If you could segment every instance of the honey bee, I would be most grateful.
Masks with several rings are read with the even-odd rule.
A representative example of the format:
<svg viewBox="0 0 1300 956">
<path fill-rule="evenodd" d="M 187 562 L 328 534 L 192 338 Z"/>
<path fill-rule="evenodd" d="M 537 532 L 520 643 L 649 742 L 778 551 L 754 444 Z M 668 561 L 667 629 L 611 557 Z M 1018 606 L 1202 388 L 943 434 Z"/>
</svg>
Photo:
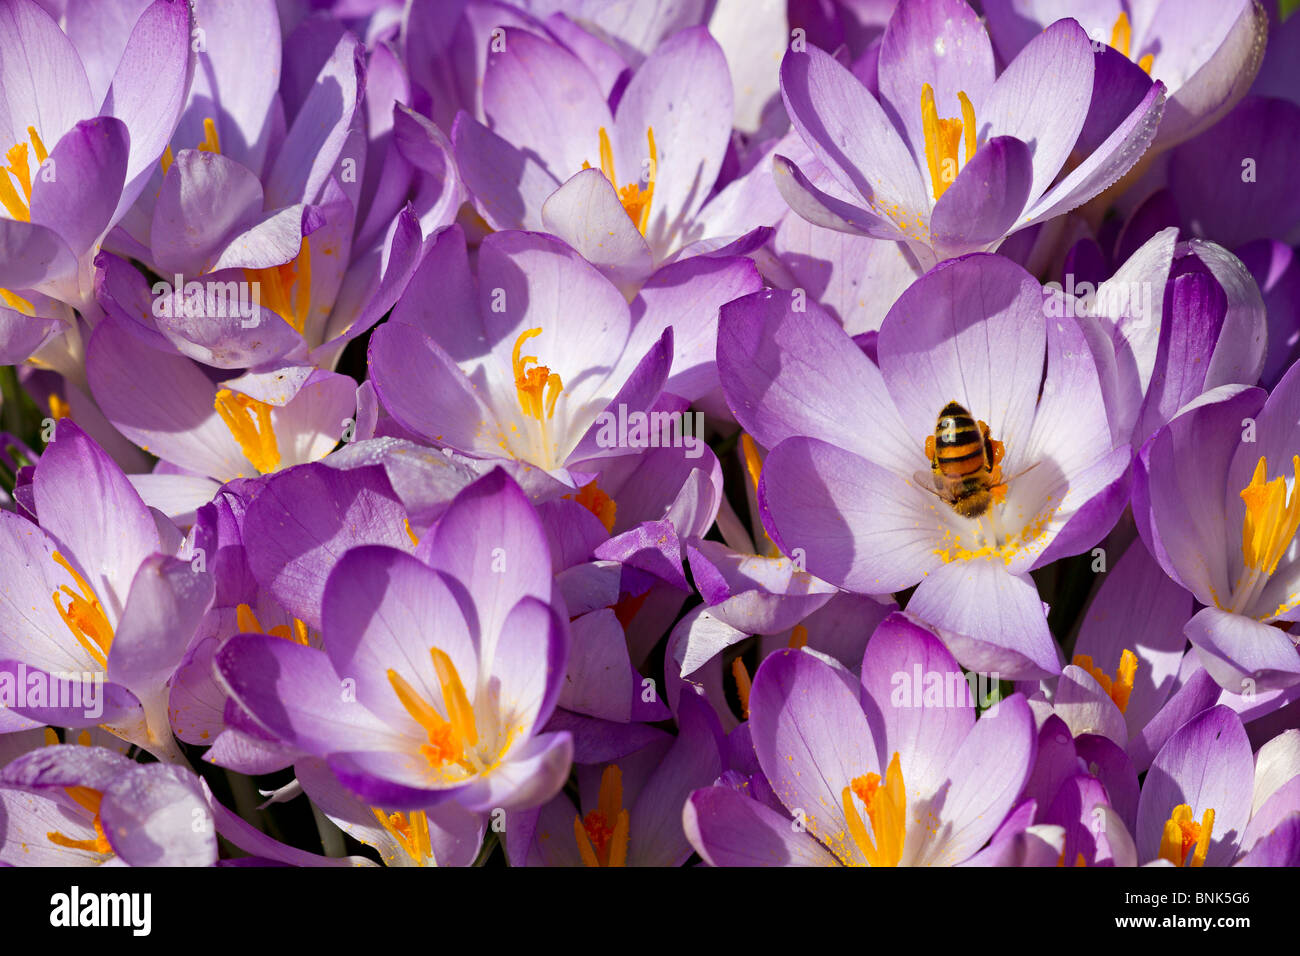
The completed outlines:
<svg viewBox="0 0 1300 956">
<path fill-rule="evenodd" d="M 1005 450 L 1001 442 L 991 438 L 989 426 L 985 422 L 976 420 L 966 408 L 956 401 L 949 401 L 937 415 L 934 433 L 925 439 L 925 454 L 931 465 L 930 472 L 916 472 L 915 479 L 918 486 L 944 500 L 959 514 L 968 518 L 979 518 L 995 503 L 1004 501 L 1008 481 L 1002 477 L 1001 463 Z"/>
</svg>

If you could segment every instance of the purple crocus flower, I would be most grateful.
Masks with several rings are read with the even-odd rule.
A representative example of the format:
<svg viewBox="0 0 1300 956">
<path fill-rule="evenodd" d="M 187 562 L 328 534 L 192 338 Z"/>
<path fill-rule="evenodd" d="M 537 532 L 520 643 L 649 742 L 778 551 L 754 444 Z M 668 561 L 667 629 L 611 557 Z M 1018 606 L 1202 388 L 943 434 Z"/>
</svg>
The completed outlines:
<svg viewBox="0 0 1300 956">
<path fill-rule="evenodd" d="M 0 861 L 16 866 L 211 866 L 217 859 L 216 824 L 203 783 L 188 769 L 161 763 L 140 765 L 111 750 L 92 746 L 56 745 L 37 749 L 0 768 Z"/>
<path fill-rule="evenodd" d="M 1284 771 L 1288 762 L 1281 749 L 1294 750 L 1294 737 L 1255 758 L 1240 718 L 1227 707 L 1215 706 L 1182 725 L 1161 750 L 1145 780 L 1139 802 L 1135 838 L 1138 862 L 1157 861 L 1187 867 L 1240 865 L 1295 866 L 1297 861 L 1296 828 L 1300 821 L 1300 776 Z"/>
<path fill-rule="evenodd" d="M 878 338 L 878 368 L 825 312 L 811 303 L 799 314 L 789 294 L 766 291 L 724 306 L 719 331 L 719 366 L 725 392 L 739 422 L 770 451 L 760 480 L 759 505 L 768 532 L 786 556 L 802 557 L 809 573 L 858 594 L 882 594 L 917 586 L 907 609 L 940 628 L 961 661 L 1017 679 L 1059 674 L 1059 655 L 1029 570 L 1091 547 L 1109 530 L 1126 501 L 1130 452 L 1126 440 L 1116 441 L 1100 402 L 1097 369 L 1080 326 L 1068 316 L 1045 319 L 1045 292 L 1022 268 L 999 256 L 977 255 L 943 263 L 908 289 L 887 316 Z M 964 517 L 935 491 L 925 448 L 941 410 L 955 400 L 1004 447 L 1005 496 L 977 517 Z"/>
<path fill-rule="evenodd" d="M 718 388 L 713 348 L 718 305 L 760 287 L 753 263 L 739 258 L 698 258 L 665 267 L 650 279 L 630 307 L 615 286 L 572 249 L 550 236 L 510 231 L 489 236 L 478 250 L 477 277 L 470 274 L 463 234 L 455 226 L 438 237 L 390 320 L 375 332 L 370 345 L 370 375 L 380 401 L 397 422 L 420 439 L 476 457 L 515 460 L 560 475 L 597 470 L 599 461 L 651 446 L 647 413 L 668 424 L 685 404 L 660 395 L 666 391 L 689 401 L 708 395 Z M 676 440 L 695 455 L 703 454 L 699 436 L 680 429 Z M 425 305 L 432 301 L 444 304 L 436 313 Z M 641 439 L 636 438 L 636 420 L 642 420 Z"/>
<path fill-rule="evenodd" d="M 574 54 L 529 32 L 504 29 L 504 51 L 490 53 L 483 83 L 484 106 L 490 129 L 462 112 L 451 134 L 462 175 L 484 218 L 495 229 L 545 229 L 569 243 L 631 296 L 658 265 L 701 253 L 747 252 L 766 238 L 761 221 L 735 228 L 737 211 L 725 194 L 706 204 L 720 170 L 732 127 L 731 84 L 725 56 L 704 28 L 685 29 L 660 45 L 627 82 L 614 110 L 593 73 Z"/>
<path fill-rule="evenodd" d="M 779 154 L 773 163 L 778 186 L 794 211 L 815 224 L 851 233 L 907 243 L 925 269 L 944 258 L 994 249 L 1008 234 L 1070 211 L 1103 191 L 1132 167 L 1153 137 L 1163 107 L 1164 85 L 1157 83 L 1102 136 L 1083 159 L 1061 175 L 1085 125 L 1092 99 L 1094 56 L 1087 34 L 1074 20 L 1058 20 L 1037 36 L 995 77 L 993 50 L 983 25 L 964 0 L 900 0 L 883 38 L 879 60 L 879 99 L 847 69 L 817 47 L 788 51 L 782 64 L 782 94 L 793 123 L 809 149 L 853 199 L 846 202 L 817 189 L 799 168 Z"/>
<path fill-rule="evenodd" d="M 1068 8 L 1097 47 L 1105 46 L 1121 55 L 1120 65 L 1108 64 L 1108 70 L 1125 76 L 1108 77 L 1114 85 L 1101 91 L 1115 93 L 1115 88 L 1142 83 L 1138 70 L 1163 83 L 1170 93 L 1152 148 L 1153 153 L 1176 145 L 1215 124 L 1249 90 L 1263 59 L 1269 18 L 1256 0 L 1095 0 L 1065 5 L 1049 0 L 984 0 L 982 5 L 994 45 L 1003 60 L 1010 60 Z"/>
<path fill-rule="evenodd" d="M 723 739 L 716 718 L 707 704 L 691 695 L 683 699 L 679 715 L 680 731 L 675 738 L 659 732 L 653 742 L 614 762 L 578 768 L 579 807 L 563 792 L 534 812 L 522 832 L 532 840 L 522 850 L 523 866 L 681 866 L 692 852 L 681 824 L 681 808 L 692 790 L 711 784 L 722 771 L 721 754 Z M 507 826 L 507 846 L 513 858 L 518 851 L 511 845 L 516 831 Z"/>
<path fill-rule="evenodd" d="M 1014 807 L 1034 762 L 1036 736 L 1032 714 L 1020 694 L 1007 698 L 978 720 L 962 670 L 935 635 L 900 614 L 879 626 L 863 656 L 861 685 L 845 672 L 806 650 L 790 650 L 769 656 L 756 673 L 751 700 L 751 733 L 758 762 L 784 812 L 724 785 L 695 791 L 683 811 L 685 829 L 694 847 L 711 865 L 956 865 L 974 858 Z M 948 688 L 927 697 L 924 687 Z"/>
<path fill-rule="evenodd" d="M 176 123 L 188 78 L 190 19 L 188 5 L 180 0 L 160 0 L 138 9 L 134 24 L 123 24 L 117 4 L 89 5 L 69 35 L 34 0 L 7 0 L 0 8 L 0 111 L 5 117 L 0 130 L 6 164 L 0 170 L 0 296 L 8 323 L 20 316 L 49 325 L 48 296 L 95 317 L 91 263 L 106 232 L 119 221 L 141 192 Z M 79 349 L 75 324 L 66 327 L 75 334 L 65 348 L 74 355 Z M 42 296 L 29 301 L 28 289 Z M 71 319 L 65 312 L 53 317 Z"/>
<path fill-rule="evenodd" d="M 552 586 L 549 556 L 541 526 L 521 490 L 498 469 L 460 494 L 414 557 L 395 548 L 370 546 L 349 550 L 331 573 L 323 598 L 324 651 L 265 635 L 238 634 L 217 653 L 216 665 L 232 697 L 269 733 L 307 754 L 326 759 L 338 780 L 371 804 L 389 810 L 425 809 L 450 798 L 472 811 L 525 808 L 547 801 L 561 786 L 571 761 L 572 743 L 568 733 L 539 734 L 558 697 L 567 654 L 568 629 L 550 605 Z"/>
<path fill-rule="evenodd" d="M 1300 518 L 1300 506 L 1289 475 L 1300 467 L 1300 434 L 1295 409 L 1300 401 L 1300 367 L 1293 366 L 1269 396 L 1257 387 L 1221 386 L 1198 398 L 1150 438 L 1139 455 L 1133 508 L 1145 543 L 1169 575 L 1189 590 L 1203 607 L 1185 629 L 1207 671 L 1230 693 L 1265 691 L 1292 685 L 1300 678 L 1300 657 L 1291 634 L 1272 624 L 1300 620 L 1300 569 L 1293 540 Z M 1199 465 L 1191 474 L 1184 465 L 1191 453 Z"/>
<path fill-rule="evenodd" d="M 0 708 L 0 728 L 11 731 L 45 723 L 74 727 L 99 725 L 166 760 L 179 758 L 168 721 L 167 685 L 213 596 L 212 578 L 176 556 L 181 544 L 179 531 L 149 510 L 110 458 L 72 423 L 64 421 L 34 471 L 31 488 L 39 526 L 18 514 L 0 511 L 0 547 L 5 551 L 6 589 L 0 597 L 0 670 L 11 693 L 22 683 L 52 688 L 58 679 L 80 694 L 46 694 Z"/>
</svg>

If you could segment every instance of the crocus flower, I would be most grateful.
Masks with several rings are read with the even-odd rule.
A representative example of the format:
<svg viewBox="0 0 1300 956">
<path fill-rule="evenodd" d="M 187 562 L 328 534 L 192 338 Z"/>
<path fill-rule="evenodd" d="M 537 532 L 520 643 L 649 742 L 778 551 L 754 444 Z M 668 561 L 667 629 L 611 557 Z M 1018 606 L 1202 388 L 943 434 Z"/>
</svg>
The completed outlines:
<svg viewBox="0 0 1300 956">
<path fill-rule="evenodd" d="M 758 762 L 789 817 L 724 785 L 694 792 L 684 810 L 684 825 L 694 847 L 711 865 L 957 865 L 970 859 L 993 836 L 1017 800 L 1034 760 L 1036 734 L 1032 715 L 1023 697 L 1014 694 L 978 720 L 962 671 L 935 635 L 898 614 L 878 627 L 864 655 L 861 684 L 807 650 L 790 650 L 770 656 L 756 672 L 751 700 L 751 731 Z M 926 698 L 914 677 L 957 693 Z"/>
<path fill-rule="evenodd" d="M 522 832 L 532 837 L 522 854 L 525 866 L 681 866 L 692 852 L 681 825 L 681 807 L 692 790 L 711 784 L 721 772 L 722 732 L 709 706 L 692 696 L 683 699 L 678 737 L 662 734 L 651 744 L 615 762 L 578 768 L 580 807 L 563 792 L 542 807 Z M 513 831 L 507 826 L 507 842 L 514 840 Z"/>
<path fill-rule="evenodd" d="M 266 731 L 309 755 L 324 758 L 341 782 L 371 804 L 389 811 L 426 809 L 450 798 L 471 811 L 524 808 L 542 803 L 559 789 L 568 770 L 573 745 L 567 733 L 537 734 L 554 707 L 564 669 L 568 636 L 564 621 L 551 608 L 550 560 L 537 518 L 519 488 L 496 470 L 460 494 L 420 549 L 428 563 L 394 548 L 371 546 L 353 549 L 340 560 L 326 584 L 323 611 L 324 651 L 267 635 L 240 634 L 225 644 L 215 662 L 229 693 Z"/>
<path fill-rule="evenodd" d="M 45 746 L 13 761 L 0 770 L 0 860 L 15 866 L 211 866 L 217 859 L 216 826 L 205 789 L 189 769 L 160 763 L 141 765 L 105 748 L 73 745 Z"/>
<path fill-rule="evenodd" d="M 662 44 L 637 70 L 612 110 L 593 73 L 574 54 L 529 32 L 504 29 L 503 51 L 490 53 L 483 83 L 484 105 L 490 129 L 462 112 L 452 129 L 452 140 L 463 177 L 484 218 L 495 229 L 544 229 L 564 239 L 631 295 L 658 265 L 702 252 L 746 252 L 766 238 L 761 221 L 735 230 L 734 210 L 722 196 L 705 206 L 720 169 L 732 126 L 731 81 L 721 49 L 702 27 L 684 30 Z"/>
<path fill-rule="evenodd" d="M 0 545 L 5 549 L 6 589 L 0 597 L 0 669 L 12 689 L 23 674 L 29 682 L 39 672 L 47 686 L 59 675 L 71 674 L 70 683 L 102 688 L 102 698 L 95 707 L 82 706 L 91 690 L 82 685 L 80 698 L 35 700 L 0 711 L 4 729 L 20 729 L 45 722 L 72 727 L 99 725 L 166 760 L 179 757 L 167 718 L 167 685 L 214 593 L 211 578 L 174 555 L 181 546 L 179 531 L 151 513 L 114 463 L 72 423 L 64 421 L 34 471 L 32 481 L 33 502 L 42 522 L 38 526 L 19 514 L 0 512 Z"/>
<path fill-rule="evenodd" d="M 1294 818 L 1300 811 L 1300 779 L 1294 775 L 1283 781 L 1269 779 L 1277 753 L 1261 751 L 1258 761 L 1252 754 L 1250 743 L 1239 717 L 1226 707 L 1216 705 L 1184 724 L 1162 748 L 1145 780 L 1139 802 L 1135 840 L 1139 863 L 1161 861 L 1176 866 L 1295 865 Z M 1274 844 L 1269 835 L 1282 827 L 1287 839 Z"/>
<path fill-rule="evenodd" d="M 1249 90 L 1264 56 L 1269 17 L 1255 0 L 1103 0 L 1068 5 L 1068 10 L 1097 45 L 1105 45 L 1123 56 L 1130 71 L 1140 69 L 1166 86 L 1169 96 L 1152 148 L 1153 152 L 1167 149 L 1214 125 Z M 1067 8 L 1047 0 L 984 0 L 982 5 L 994 44 L 1004 60 L 1012 59 Z"/>
<path fill-rule="evenodd" d="M 188 5 L 177 0 L 158 0 L 145 8 L 127 35 L 122 34 L 116 11 L 99 8 L 84 11 L 109 34 L 98 43 L 84 42 L 80 50 L 41 5 L 29 0 L 8 0 L 0 10 L 0 66 L 4 121 L 0 136 L 6 163 L 0 171 L 0 281 L 5 311 L 33 317 L 38 300 L 27 300 L 25 289 L 63 302 L 95 317 L 92 261 L 106 232 L 120 220 L 142 190 L 177 121 L 188 78 L 190 19 Z M 100 33 L 88 20 L 83 38 Z"/>
<path fill-rule="evenodd" d="M 1300 657 L 1292 637 L 1278 625 L 1300 618 L 1300 569 L 1292 542 L 1300 517 L 1296 495 L 1288 489 L 1292 471 L 1300 468 L 1300 429 L 1295 411 L 1300 373 L 1294 365 L 1269 396 L 1256 387 L 1224 386 L 1207 392 L 1152 436 L 1140 453 L 1134 492 L 1134 512 L 1145 542 L 1162 567 L 1203 605 L 1185 629 L 1207 671 L 1230 693 L 1264 691 L 1292 685 L 1300 678 Z M 1188 454 L 1196 454 L 1197 468 L 1190 473 L 1185 465 Z"/>
<path fill-rule="evenodd" d="M 669 422 L 683 404 L 655 405 L 665 390 L 690 401 L 717 390 L 713 348 L 718 305 L 760 285 L 751 261 L 735 258 L 691 260 L 660 269 L 630 306 L 615 287 L 572 249 L 550 236 L 512 231 L 489 236 L 479 249 L 477 277 L 470 273 L 463 235 L 455 226 L 439 236 L 391 319 L 376 331 L 370 343 L 370 372 L 379 400 L 398 423 L 421 439 L 476 457 L 515 460 L 561 475 L 598 469 L 598 459 L 622 456 L 637 447 L 650 447 L 649 432 L 638 446 L 634 429 L 619 424 L 657 412 L 657 421 Z M 679 427 L 678 444 L 703 441 L 693 432 L 688 440 Z M 436 313 L 425 303 L 443 303 Z"/>
<path fill-rule="evenodd" d="M 773 166 L 779 187 L 793 209 L 812 223 L 844 231 L 907 243 L 926 269 L 941 258 L 994 249 L 1007 234 L 1071 210 L 1101 192 L 1131 168 L 1153 137 L 1163 103 L 1164 87 L 1158 82 L 1082 161 L 1058 179 L 1087 118 L 1092 95 L 1093 53 L 1086 32 L 1073 20 L 1058 21 L 1034 38 L 995 80 L 992 46 L 981 22 L 963 0 L 901 0 L 881 42 L 879 100 L 831 56 L 813 47 L 788 52 L 782 64 L 782 93 L 792 121 L 809 148 L 854 199 L 846 203 L 816 189 L 796 166 L 778 155 Z"/>
<path fill-rule="evenodd" d="M 856 593 L 883 594 L 918 585 L 907 610 L 939 627 L 964 664 L 1015 678 L 1059 674 L 1059 657 L 1029 570 L 1090 547 L 1108 531 L 1126 500 L 1130 450 L 1115 440 L 1104 409 L 1097 403 L 1098 373 L 1081 329 L 1069 316 L 1044 320 L 1044 291 L 1022 268 L 998 256 L 978 255 L 944 263 L 909 288 L 886 317 L 878 341 L 879 368 L 856 347 L 837 323 L 810 302 L 800 314 L 787 293 L 763 292 L 724 306 L 719 330 L 719 368 L 731 409 L 756 442 L 772 449 L 763 468 L 758 501 L 767 531 L 786 556 L 802 557 L 810 574 Z M 942 409 L 953 400 L 965 407 L 1005 449 L 1006 493 L 977 518 L 964 517 L 935 491 L 925 447 Z"/>
</svg>

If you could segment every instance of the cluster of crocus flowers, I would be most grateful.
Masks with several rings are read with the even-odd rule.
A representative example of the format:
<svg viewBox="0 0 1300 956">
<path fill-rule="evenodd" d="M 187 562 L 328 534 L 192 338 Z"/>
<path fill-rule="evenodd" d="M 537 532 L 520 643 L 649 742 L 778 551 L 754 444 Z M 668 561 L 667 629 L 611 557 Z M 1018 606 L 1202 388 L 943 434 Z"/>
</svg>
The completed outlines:
<svg viewBox="0 0 1300 956">
<path fill-rule="evenodd" d="M 1300 207 L 1291 172 L 1300 143 L 1299 16 L 1255 0 L 924 0 L 761 2 L 127 0 L 93 3 L 0 0 L 0 866 L 1124 866 L 1300 866 L 1300 245 Z"/>
</svg>

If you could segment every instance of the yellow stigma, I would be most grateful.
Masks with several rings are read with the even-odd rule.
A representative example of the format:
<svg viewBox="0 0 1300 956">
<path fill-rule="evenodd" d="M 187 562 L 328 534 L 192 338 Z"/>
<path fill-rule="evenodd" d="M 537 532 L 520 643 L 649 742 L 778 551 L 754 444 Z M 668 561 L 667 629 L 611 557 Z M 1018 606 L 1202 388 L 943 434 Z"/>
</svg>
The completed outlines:
<svg viewBox="0 0 1300 956">
<path fill-rule="evenodd" d="M 20 141 L 5 152 L 7 163 L 0 171 L 0 204 L 13 219 L 20 221 L 30 221 L 30 206 L 32 191 L 31 167 L 28 158 L 28 143 Z M 27 126 L 27 133 L 38 167 L 46 161 L 48 154 L 42 141 L 34 126 Z M 22 192 L 21 198 L 14 184 L 15 180 Z"/>
<path fill-rule="evenodd" d="M 629 812 L 622 807 L 622 789 L 621 772 L 617 765 L 609 764 L 603 772 L 599 789 L 597 807 L 584 818 L 575 816 L 574 827 L 575 839 L 584 864 L 589 867 L 626 867 L 629 835 Z"/>
<path fill-rule="evenodd" d="M 899 754 L 895 752 L 887 768 L 883 787 L 879 774 L 871 773 L 854 779 L 842 790 L 842 806 L 852 838 L 869 865 L 875 867 L 897 867 L 902 859 L 906 830 L 906 797 Z M 854 801 L 855 796 L 864 804 L 871 827 L 870 835 Z"/>
<path fill-rule="evenodd" d="M 1159 856 L 1177 866 L 1201 867 L 1205 863 L 1213 830 L 1215 810 L 1206 808 L 1199 824 L 1195 822 L 1189 805 L 1181 804 L 1175 807 L 1165 824 L 1161 840 Z"/>
<path fill-rule="evenodd" d="M 1130 58 L 1131 40 L 1131 24 L 1126 11 L 1121 11 L 1112 29 L 1111 38 L 1109 45 L 1126 58 Z M 1153 66 L 1154 54 L 1146 54 L 1137 61 L 1138 65 L 1149 75 Z"/>
<path fill-rule="evenodd" d="M 304 235 L 298 256 L 286 263 L 261 269 L 245 269 L 244 273 L 247 281 L 257 290 L 259 301 L 278 315 L 299 334 L 303 334 L 311 311 L 311 286 L 312 280 L 310 240 Z"/>
<path fill-rule="evenodd" d="M 1126 649 L 1122 652 L 1114 681 L 1101 667 L 1096 667 L 1090 655 L 1074 655 L 1072 663 L 1086 671 L 1095 678 L 1122 713 L 1126 712 L 1127 705 L 1134 685 L 1138 664 L 1138 657 L 1130 650 Z"/>
<path fill-rule="evenodd" d="M 280 457 L 271 418 L 272 405 L 228 389 L 220 389 L 216 394 L 214 404 L 215 409 L 232 434 L 245 456 L 261 474 L 268 474 L 279 469 Z"/>
<path fill-rule="evenodd" d="M 70 404 L 56 394 L 52 392 L 48 399 L 48 404 L 51 417 L 58 420 L 71 416 Z"/>
<path fill-rule="evenodd" d="M 576 495 L 564 495 L 565 498 L 576 501 L 599 519 L 607 532 L 611 533 L 616 519 L 617 506 L 615 501 L 598 487 L 597 480 L 593 480 L 582 487 Z"/>
<path fill-rule="evenodd" d="M 426 811 L 384 813 L 380 808 L 370 807 L 377 820 L 411 858 L 416 865 L 422 867 L 432 863 L 437 864 L 433 856 Z"/>
<path fill-rule="evenodd" d="M 449 764 L 458 766 L 472 773 L 477 771 L 471 750 L 478 744 L 478 733 L 474 711 L 454 664 L 443 650 L 433 647 L 430 652 L 440 684 L 443 704 L 447 714 L 446 719 L 402 677 L 394 669 L 387 670 L 387 678 L 407 713 L 426 731 L 428 743 L 420 747 L 420 752 L 434 769 L 440 769 Z"/>
<path fill-rule="evenodd" d="M 52 843 L 58 846 L 112 856 L 114 851 L 106 836 L 99 813 L 102 796 L 101 791 L 81 786 L 73 786 L 64 788 L 70 798 L 93 815 L 93 826 L 96 835 L 94 839 L 77 840 L 70 838 L 59 832 L 47 832 L 46 837 Z"/>
<path fill-rule="evenodd" d="M 268 630 L 263 627 L 250 605 L 242 603 L 237 606 L 237 626 L 240 633 L 263 633 L 306 646 L 309 645 L 309 629 L 306 623 L 295 617 L 292 626 L 285 624 L 277 625 Z"/>
<path fill-rule="evenodd" d="M 207 117 L 203 120 L 204 138 L 195 146 L 199 151 L 220 154 L 220 143 L 214 118 Z M 172 148 L 169 144 L 165 149 L 160 160 L 161 169 L 165 177 L 174 161 L 174 156 Z"/>
<path fill-rule="evenodd" d="M 113 630 L 105 613 L 93 590 L 86 581 L 59 552 L 55 550 L 50 557 L 71 575 L 80 593 L 75 592 L 65 584 L 52 593 L 52 599 L 55 607 L 70 632 L 101 668 L 106 668 L 106 661 L 113 639 Z M 68 606 L 64 608 L 61 596 L 67 596 Z"/>
<path fill-rule="evenodd" d="M 921 106 L 926 159 L 930 173 L 934 198 L 938 200 L 956 178 L 962 164 L 959 159 L 959 148 L 964 138 L 966 163 L 970 161 L 977 149 L 977 130 L 974 108 L 966 93 L 962 90 L 958 95 L 962 114 L 960 118 L 939 118 L 933 88 L 927 82 L 922 89 Z"/>
<path fill-rule="evenodd" d="M 620 187 L 617 180 L 612 147 L 607 130 L 602 126 L 598 132 L 601 171 L 614 188 L 626 213 L 642 235 L 646 233 L 653 196 L 657 165 L 657 151 L 652 127 L 647 127 L 648 157 L 647 183 L 644 189 L 636 181 Z M 591 168 L 590 163 L 584 160 L 583 169 Z"/>
<path fill-rule="evenodd" d="M 542 422 L 553 417 L 556 402 L 563 389 L 561 378 L 546 366 L 538 365 L 530 369 L 528 364 L 539 362 L 536 356 L 522 356 L 521 352 L 524 342 L 541 334 L 541 327 L 524 331 L 517 337 L 512 352 L 512 365 L 519 404 L 525 415 Z"/>
</svg>

